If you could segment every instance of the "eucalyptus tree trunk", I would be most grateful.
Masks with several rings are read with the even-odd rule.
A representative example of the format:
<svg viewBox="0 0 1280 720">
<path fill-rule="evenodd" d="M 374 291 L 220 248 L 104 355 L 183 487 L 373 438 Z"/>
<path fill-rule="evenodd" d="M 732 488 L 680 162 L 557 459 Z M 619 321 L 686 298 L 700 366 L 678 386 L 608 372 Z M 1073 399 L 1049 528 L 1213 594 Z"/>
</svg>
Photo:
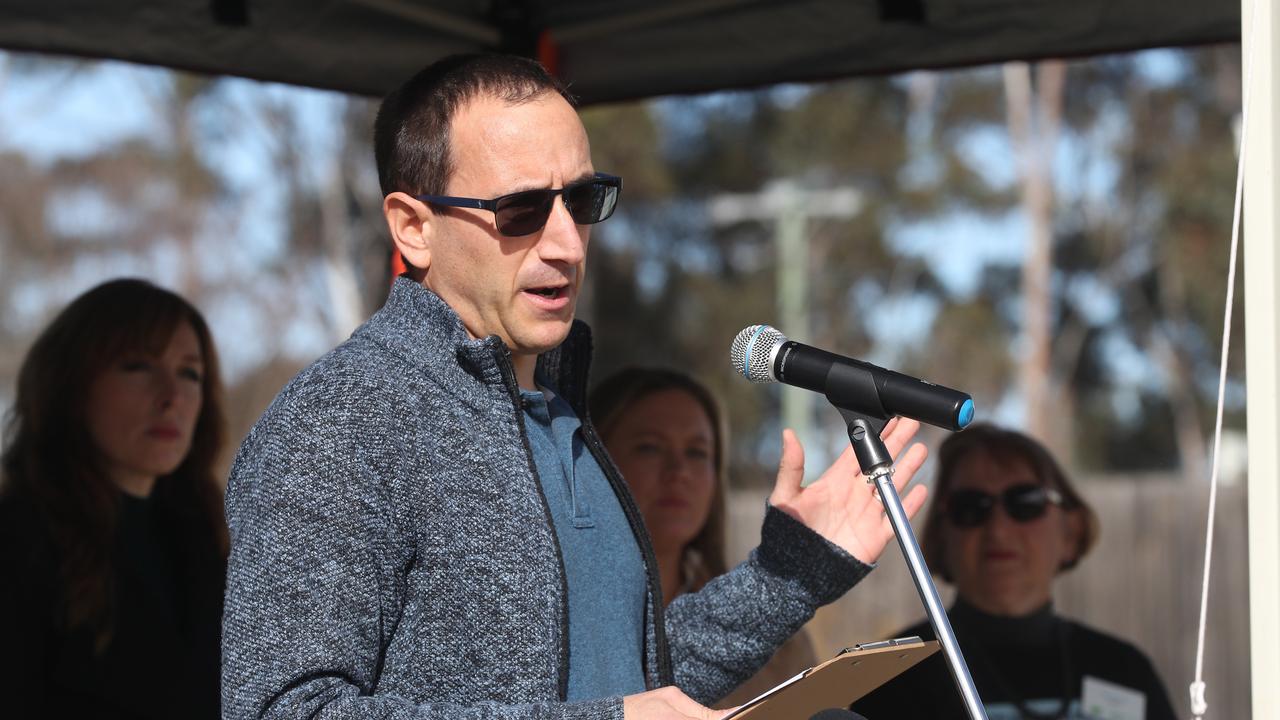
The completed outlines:
<svg viewBox="0 0 1280 720">
<path fill-rule="evenodd" d="M 1037 63 L 1035 87 L 1031 82 L 1031 68 L 1025 63 L 1008 63 L 1003 67 L 1008 129 L 1019 169 L 1022 203 L 1029 227 L 1028 245 L 1022 272 L 1023 347 L 1019 358 L 1019 378 L 1025 404 L 1025 431 L 1061 450 L 1069 436 L 1068 417 L 1049 417 L 1055 406 L 1051 359 L 1052 329 L 1052 241 L 1054 198 L 1053 185 L 1053 154 L 1059 132 L 1065 66 L 1062 61 L 1053 60 Z"/>
</svg>

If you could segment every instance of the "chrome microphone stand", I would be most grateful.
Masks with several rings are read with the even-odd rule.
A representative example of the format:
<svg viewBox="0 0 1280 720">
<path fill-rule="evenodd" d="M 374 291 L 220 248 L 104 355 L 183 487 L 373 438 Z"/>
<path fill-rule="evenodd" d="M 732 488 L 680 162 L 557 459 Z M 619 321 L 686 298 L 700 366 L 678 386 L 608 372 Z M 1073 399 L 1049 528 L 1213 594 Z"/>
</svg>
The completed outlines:
<svg viewBox="0 0 1280 720">
<path fill-rule="evenodd" d="M 846 421 L 850 441 L 864 476 L 874 488 L 890 522 L 934 631 L 942 647 L 950 671 L 971 720 L 987 720 L 986 714 L 936 588 L 917 542 L 893 481 L 893 458 L 880 437 L 888 419 L 878 418 L 844 408 L 829 396 Z"/>
</svg>

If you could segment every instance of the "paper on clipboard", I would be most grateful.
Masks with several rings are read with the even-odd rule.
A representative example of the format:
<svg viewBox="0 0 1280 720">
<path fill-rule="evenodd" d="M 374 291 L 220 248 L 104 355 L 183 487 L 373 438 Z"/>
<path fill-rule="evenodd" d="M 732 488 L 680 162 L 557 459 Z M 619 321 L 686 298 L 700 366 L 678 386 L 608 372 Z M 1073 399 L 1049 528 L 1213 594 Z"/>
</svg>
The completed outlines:
<svg viewBox="0 0 1280 720">
<path fill-rule="evenodd" d="M 844 650 L 834 658 L 804 671 L 745 704 L 724 720 L 794 720 L 808 717 L 824 709 L 845 707 L 940 649 L 936 641 L 923 642 L 918 638 L 905 638 L 857 646 Z"/>
</svg>

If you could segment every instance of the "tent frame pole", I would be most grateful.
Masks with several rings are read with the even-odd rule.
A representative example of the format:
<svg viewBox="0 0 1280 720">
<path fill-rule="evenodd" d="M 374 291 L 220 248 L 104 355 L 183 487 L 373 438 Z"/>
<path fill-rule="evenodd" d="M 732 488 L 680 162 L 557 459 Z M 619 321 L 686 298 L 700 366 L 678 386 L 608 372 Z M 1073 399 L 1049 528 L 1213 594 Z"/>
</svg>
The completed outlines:
<svg viewBox="0 0 1280 720">
<path fill-rule="evenodd" d="M 1276 122 L 1280 120 L 1280 71 L 1277 22 L 1280 18 L 1271 0 L 1241 0 L 1242 25 L 1247 25 L 1251 15 L 1259 25 L 1255 28 L 1242 27 L 1242 67 L 1250 65 L 1250 108 L 1241 148 L 1246 148 L 1244 192 L 1244 266 L 1248 455 L 1249 570 L 1252 715 L 1256 719 L 1280 717 L 1280 489 L 1277 484 L 1280 461 L 1280 376 L 1277 310 L 1280 306 L 1280 257 L 1275 248 L 1280 232 L 1280 204 L 1275 179 L 1280 157 L 1275 135 Z"/>
</svg>

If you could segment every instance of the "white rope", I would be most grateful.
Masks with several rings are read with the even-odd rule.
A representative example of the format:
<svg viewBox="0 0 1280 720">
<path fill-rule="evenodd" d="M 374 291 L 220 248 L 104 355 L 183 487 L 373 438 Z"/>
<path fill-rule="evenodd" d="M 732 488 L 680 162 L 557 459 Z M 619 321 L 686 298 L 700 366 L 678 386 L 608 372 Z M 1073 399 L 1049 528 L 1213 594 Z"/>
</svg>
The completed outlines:
<svg viewBox="0 0 1280 720">
<path fill-rule="evenodd" d="M 1263 0 L 1254 0 L 1250 6 L 1250 18 L 1247 43 L 1242 44 L 1242 92 L 1241 129 L 1237 159 L 1237 171 L 1224 319 L 1210 483 L 1210 492 L 1206 533 L 1204 567 L 1194 680 L 1189 687 L 1192 713 L 1197 720 L 1201 720 L 1207 710 L 1203 669 L 1214 526 L 1215 520 L 1228 355 L 1230 344 L 1240 226 L 1244 164 L 1244 138 L 1246 133 L 1251 64 L 1246 51 L 1252 49 L 1257 4 Z"/>
</svg>

